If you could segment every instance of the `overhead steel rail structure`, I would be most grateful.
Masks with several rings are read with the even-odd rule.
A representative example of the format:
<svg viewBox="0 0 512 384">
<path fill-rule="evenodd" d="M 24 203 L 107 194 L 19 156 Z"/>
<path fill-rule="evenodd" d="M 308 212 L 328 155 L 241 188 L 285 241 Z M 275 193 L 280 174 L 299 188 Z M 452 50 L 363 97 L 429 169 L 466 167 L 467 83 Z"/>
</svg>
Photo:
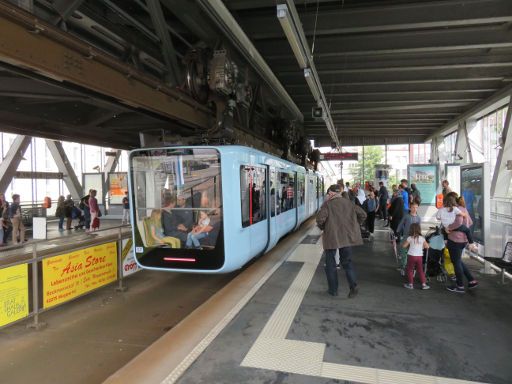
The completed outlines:
<svg viewBox="0 0 512 384">
<path fill-rule="evenodd" d="M 460 122 L 496 103 L 506 104 L 512 82 L 512 2 L 505 0 L 356 1 L 306 0 L 288 1 L 254 0 L 88 0 L 0 0 L 0 120 L 1 130 L 56 140 L 72 140 L 124 149 L 140 146 L 140 133 L 154 136 L 156 143 L 219 142 L 250 144 L 273 153 L 299 158 L 307 157 L 309 140 L 314 139 L 317 146 L 331 145 L 333 141 L 343 146 L 418 143 L 430 141 L 459 128 Z M 294 40 L 276 17 L 283 6 L 292 11 L 293 32 L 305 53 L 297 54 Z M 320 104 L 326 112 L 325 120 L 312 118 L 311 109 Z M 309 69 L 314 85 L 304 77 L 304 69 Z M 305 65 L 296 62 L 304 54 Z"/>
</svg>

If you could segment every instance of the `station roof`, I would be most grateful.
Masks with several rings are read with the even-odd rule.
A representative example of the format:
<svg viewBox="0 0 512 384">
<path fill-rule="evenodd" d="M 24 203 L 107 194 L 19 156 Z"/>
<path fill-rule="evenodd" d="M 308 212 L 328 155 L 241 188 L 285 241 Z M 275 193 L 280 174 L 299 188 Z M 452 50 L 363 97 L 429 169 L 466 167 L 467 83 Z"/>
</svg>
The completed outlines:
<svg viewBox="0 0 512 384">
<path fill-rule="evenodd" d="M 314 62 L 342 145 L 413 143 L 422 142 L 457 117 L 512 84 L 512 2 L 508 0 L 380 0 L 296 0 L 295 4 L 306 36 L 313 52 Z M 159 109 L 141 100 L 120 97 L 103 84 L 90 88 L 19 63 L 0 50 L 0 129 L 39 136 L 126 148 L 139 146 L 139 131 L 162 130 L 189 133 L 214 113 L 198 103 L 188 100 L 192 116 L 203 114 L 197 121 L 181 122 L 163 108 Z M 226 37 L 212 18 L 194 3 L 175 0 L 161 0 L 162 14 L 172 41 L 166 45 L 159 38 L 157 18 L 145 2 L 139 0 L 73 1 L 69 2 L 34 0 L 33 14 L 42 21 L 57 26 L 60 30 L 117 59 L 124 67 L 133 66 L 145 76 L 157 78 L 169 74 L 165 67 L 184 72 L 183 60 L 189 48 L 207 45 L 214 47 Z M 276 0 L 225 0 L 221 3 L 228 9 L 303 114 L 305 135 L 326 146 L 331 140 L 324 122 L 312 120 L 311 111 L 316 104 L 276 15 Z M 170 95 L 177 101 L 187 100 L 186 90 L 179 86 Z M 0 0 L 3 16 L 8 14 L 5 0 Z M 211 4 L 220 3 L 212 0 L 200 0 Z M 38 32 L 44 37 L 48 29 Z M 29 52 L 35 47 L 22 47 Z"/>
</svg>

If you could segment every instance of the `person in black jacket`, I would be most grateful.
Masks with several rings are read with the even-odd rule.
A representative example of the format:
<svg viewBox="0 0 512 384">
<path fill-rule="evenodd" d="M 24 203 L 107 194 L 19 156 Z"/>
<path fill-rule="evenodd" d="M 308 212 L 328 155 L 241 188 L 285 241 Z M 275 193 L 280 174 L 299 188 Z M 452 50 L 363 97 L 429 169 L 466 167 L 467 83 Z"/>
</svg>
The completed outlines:
<svg viewBox="0 0 512 384">
<path fill-rule="evenodd" d="M 397 194 L 392 201 L 391 205 L 388 211 L 390 218 L 390 226 L 393 231 L 397 234 L 397 229 L 399 224 L 403 217 L 404 211 L 404 202 L 401 195 L 398 191 Z"/>
<path fill-rule="evenodd" d="M 389 194 L 387 188 L 385 187 L 383 182 L 382 181 L 378 183 L 380 187 L 378 192 L 379 210 L 382 217 L 382 220 L 386 220 L 387 222 L 387 202 L 389 198 Z"/>
</svg>

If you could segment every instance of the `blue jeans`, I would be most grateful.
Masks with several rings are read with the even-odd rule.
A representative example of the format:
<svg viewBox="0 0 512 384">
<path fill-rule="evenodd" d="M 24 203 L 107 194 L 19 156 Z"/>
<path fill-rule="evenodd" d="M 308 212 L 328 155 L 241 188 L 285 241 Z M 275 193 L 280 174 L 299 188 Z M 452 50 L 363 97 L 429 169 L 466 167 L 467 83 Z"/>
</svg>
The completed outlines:
<svg viewBox="0 0 512 384">
<path fill-rule="evenodd" d="M 448 240 L 447 247 L 450 254 L 450 258 L 454 266 L 455 273 L 456 277 L 456 282 L 457 286 L 463 288 L 464 284 L 463 277 L 465 276 L 468 282 L 475 280 L 472 275 L 462 260 L 462 252 L 465 247 L 466 243 L 458 243 Z"/>
<path fill-rule="evenodd" d="M 338 290 L 338 279 L 335 259 L 336 249 L 328 249 L 324 251 L 325 255 L 325 269 L 327 280 L 328 285 L 328 289 L 330 293 L 336 293 Z M 340 263 L 345 271 L 346 277 L 349 284 L 350 289 L 354 288 L 357 284 L 356 279 L 355 272 L 353 267 L 351 258 L 352 254 L 352 247 L 345 247 L 343 248 L 339 248 L 340 259 Z"/>
<path fill-rule="evenodd" d="M 59 217 L 59 221 L 58 226 L 59 229 L 63 229 L 63 225 L 65 217 L 63 216 L 61 217 Z"/>
<path fill-rule="evenodd" d="M 189 232 L 187 236 L 186 245 L 186 247 L 191 247 L 193 244 L 194 248 L 200 248 L 200 242 L 198 241 L 208 236 L 208 232 L 202 232 L 195 234 L 191 232 Z"/>
</svg>

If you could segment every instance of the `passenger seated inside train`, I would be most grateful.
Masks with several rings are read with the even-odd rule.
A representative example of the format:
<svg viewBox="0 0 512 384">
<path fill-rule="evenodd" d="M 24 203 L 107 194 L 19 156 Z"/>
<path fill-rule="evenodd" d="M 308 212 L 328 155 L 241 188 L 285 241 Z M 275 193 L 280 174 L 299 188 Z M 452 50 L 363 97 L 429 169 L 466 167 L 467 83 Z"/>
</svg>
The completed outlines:
<svg viewBox="0 0 512 384">
<path fill-rule="evenodd" d="M 147 247 L 163 245 L 169 246 L 173 248 L 181 248 L 181 240 L 175 237 L 167 236 L 163 233 L 162 224 L 162 210 L 158 209 L 153 209 L 149 218 L 144 219 L 145 238 L 145 242 Z"/>
<path fill-rule="evenodd" d="M 202 249 L 201 247 L 200 240 L 208 236 L 210 232 L 214 229 L 210 224 L 210 218 L 206 211 L 200 211 L 197 223 L 193 228 L 191 232 L 189 232 L 187 236 L 186 247 L 189 248 L 193 247 L 197 249 Z"/>
<path fill-rule="evenodd" d="M 162 218 L 161 222 L 164 235 L 177 238 L 181 241 L 182 244 L 185 244 L 187 240 L 187 233 L 192 230 L 193 224 L 193 210 L 187 209 L 186 198 L 182 195 L 178 195 L 175 201 L 172 195 L 165 195 L 162 210 Z"/>
</svg>

